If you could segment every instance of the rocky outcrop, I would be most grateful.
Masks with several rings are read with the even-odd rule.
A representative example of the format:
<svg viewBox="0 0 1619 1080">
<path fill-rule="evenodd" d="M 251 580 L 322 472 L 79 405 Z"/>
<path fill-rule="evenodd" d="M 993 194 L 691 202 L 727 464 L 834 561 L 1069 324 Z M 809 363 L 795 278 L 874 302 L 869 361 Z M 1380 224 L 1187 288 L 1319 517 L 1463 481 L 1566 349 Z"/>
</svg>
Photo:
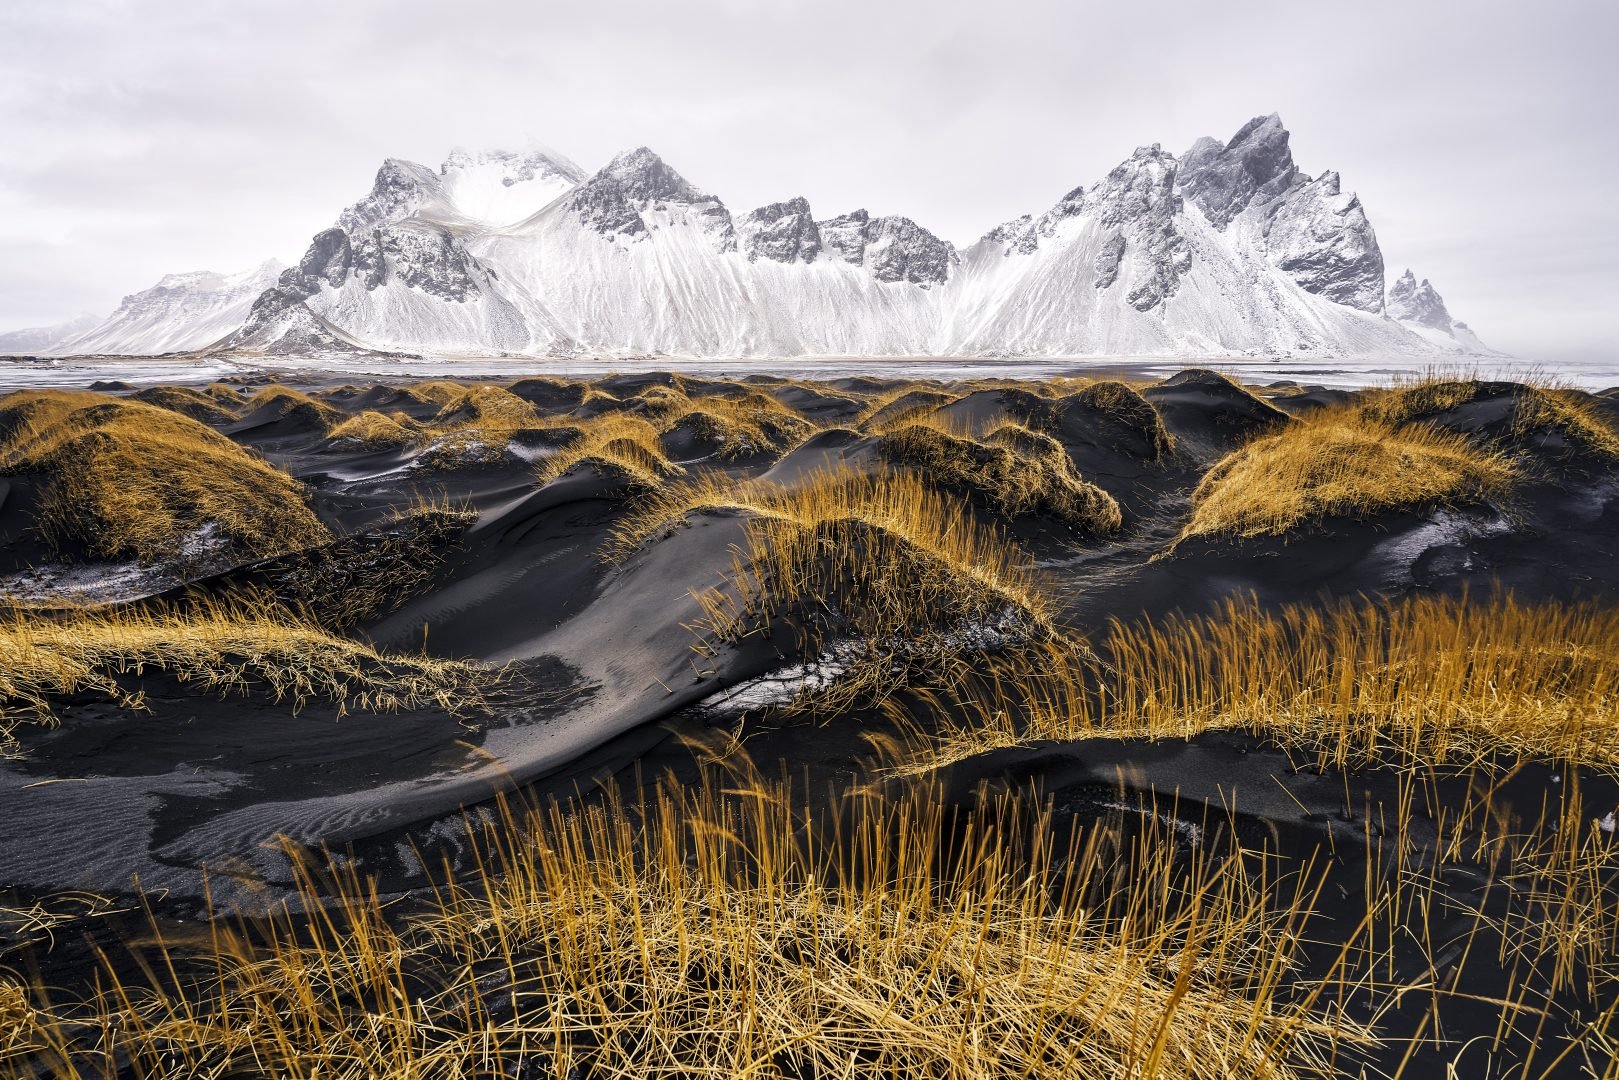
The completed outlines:
<svg viewBox="0 0 1619 1080">
<path fill-rule="evenodd" d="M 1449 332 L 1455 322 L 1447 309 L 1443 299 L 1427 279 L 1417 280 L 1409 267 L 1389 289 L 1387 300 L 1387 313 L 1391 318 Z"/>
<path fill-rule="evenodd" d="M 1117 230 L 1105 245 L 1097 264 L 1097 288 L 1111 288 L 1120 260 L 1129 256 L 1132 282 L 1124 300 L 1139 312 L 1156 308 L 1177 290 L 1180 278 L 1191 266 L 1191 254 L 1177 226 L 1182 200 L 1176 189 L 1176 161 L 1155 144 L 1137 149 L 1129 160 L 1117 167 L 1085 197 L 1085 205 L 1104 229 Z M 1102 282 L 1110 258 L 1114 264 L 1105 286 Z"/>
<path fill-rule="evenodd" d="M 816 223 L 826 249 L 848 263 L 864 267 L 879 281 L 892 283 L 901 281 L 926 288 L 946 283 L 958 258 L 954 247 L 908 218 L 899 216 L 872 217 L 865 209 Z"/>
<path fill-rule="evenodd" d="M 807 201 L 802 197 L 795 197 L 784 202 L 773 203 L 750 212 L 736 221 L 735 228 L 741 250 L 751 262 L 762 258 L 781 263 L 813 263 L 822 252 L 822 238 Z"/>
<path fill-rule="evenodd" d="M 694 187 L 649 149 L 642 147 L 621 154 L 571 193 L 569 205 L 582 220 L 604 237 L 644 238 L 649 230 L 648 213 L 678 208 L 687 212 L 709 234 L 717 251 L 736 251 L 735 233 L 730 213 L 719 200 Z"/>
<path fill-rule="evenodd" d="M 1291 155 L 1289 134 L 1276 114 L 1251 120 L 1226 145 L 1208 137 L 1199 140 L 1183 155 L 1179 172 L 1180 191 L 1216 229 L 1226 230 L 1243 219 L 1263 238 L 1265 257 L 1307 291 L 1343 305 L 1375 313 L 1383 310 L 1384 263 L 1375 233 L 1356 195 L 1341 193 L 1339 174 L 1329 171 L 1314 179 L 1298 169 Z"/>
</svg>

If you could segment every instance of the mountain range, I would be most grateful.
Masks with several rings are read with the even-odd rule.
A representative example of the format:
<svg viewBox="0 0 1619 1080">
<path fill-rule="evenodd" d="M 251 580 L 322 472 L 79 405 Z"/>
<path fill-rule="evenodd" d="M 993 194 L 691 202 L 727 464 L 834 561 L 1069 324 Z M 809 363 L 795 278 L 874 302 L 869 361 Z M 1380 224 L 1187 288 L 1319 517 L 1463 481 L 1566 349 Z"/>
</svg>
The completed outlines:
<svg viewBox="0 0 1619 1080">
<path fill-rule="evenodd" d="M 450 355 L 666 354 L 705 357 L 813 355 L 1429 355 L 1488 352 L 1467 326 L 1452 319 L 1434 286 L 1408 271 L 1386 288 L 1384 260 L 1366 210 L 1333 171 L 1311 177 L 1294 163 L 1286 127 L 1274 114 L 1249 121 L 1226 142 L 1204 137 L 1179 155 L 1143 146 L 1097 183 L 1072 189 L 1047 209 L 997 226 L 961 249 L 907 217 L 856 210 L 819 218 L 802 196 L 737 214 L 643 147 L 619 155 L 593 175 L 553 151 L 455 153 L 437 170 L 395 158 L 383 162 L 371 190 L 316 235 L 296 267 L 269 262 L 241 274 L 183 273 L 128 297 L 108 319 L 0 335 L 0 352 L 142 354 L 205 349 L 254 354 L 375 350 Z"/>
</svg>

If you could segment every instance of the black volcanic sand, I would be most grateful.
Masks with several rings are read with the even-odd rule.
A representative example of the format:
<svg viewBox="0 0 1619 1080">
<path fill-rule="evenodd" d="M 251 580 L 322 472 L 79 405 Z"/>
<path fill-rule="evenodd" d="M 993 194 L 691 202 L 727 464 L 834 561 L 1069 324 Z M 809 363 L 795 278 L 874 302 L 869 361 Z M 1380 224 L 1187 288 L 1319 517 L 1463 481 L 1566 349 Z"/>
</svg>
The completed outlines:
<svg viewBox="0 0 1619 1080">
<path fill-rule="evenodd" d="M 441 499 L 479 511 L 440 551 L 425 585 L 355 631 L 383 647 L 510 666 L 488 709 L 453 717 L 438 711 L 340 717 L 319 703 L 295 713 L 268 700 L 198 696 L 159 676 L 130 680 L 145 690 L 149 711 L 129 714 L 92 700 L 64 702 L 59 729 L 24 729 L 25 756 L 0 767 L 0 908 L 76 888 L 120 897 L 138 877 L 166 917 L 196 917 L 206 867 L 218 903 L 252 908 L 283 895 L 291 874 L 277 838 L 350 853 L 395 893 L 423 886 L 420 860 L 466 866 L 461 812 L 506 791 L 536 800 L 634 784 L 636 776 L 696 777 L 693 755 L 671 732 L 697 733 L 738 723 L 725 693 L 797 661 L 779 635 L 698 659 L 687 626 L 702 614 L 690 591 L 719 583 L 744 526 L 737 514 L 705 514 L 612 566 L 599 549 L 635 495 L 626 481 L 580 468 L 538 487 L 533 466 L 555 448 L 548 432 L 518 438 L 492 461 L 429 471 L 407 450 L 367 450 L 330 441 L 312 408 L 280 405 L 213 425 L 309 485 L 315 510 L 342 540 L 314 560 L 356 566 L 388 535 L 390 513 L 418 499 Z M 1619 472 L 1541 460 L 1510 504 L 1332 522 L 1287 540 L 1189 542 L 1160 558 L 1190 513 L 1190 490 L 1220 456 L 1296 414 L 1342 402 L 1345 392 L 1287 385 L 1258 397 L 1209 372 L 1189 371 L 1141 391 L 1176 445 L 1156 451 L 1151 431 L 1075 400 L 1052 401 L 1020 390 L 980 390 L 944 408 L 952 423 L 975 430 L 999 417 L 1037 421 L 1067 448 L 1079 473 L 1111 493 L 1126 511 L 1124 532 L 1103 542 L 1044 518 L 1002 522 L 1053 582 L 1063 622 L 1085 632 L 1116 618 L 1210 612 L 1229 597 L 1252 593 L 1264 604 L 1510 588 L 1521 598 L 1619 600 Z M 1065 829 L 1130 814 L 1185 823 L 1188 837 L 1223 828 L 1266 836 L 1283 855 L 1324 860 L 1329 876 L 1315 930 L 1330 943 L 1333 920 L 1355 922 L 1367 869 L 1392 838 L 1367 832 L 1400 797 L 1395 773 L 1319 774 L 1251 737 L 1208 736 L 1150 745 L 1107 741 L 996 752 L 953 766 L 944 777 L 946 797 L 965 812 L 989 791 L 1052 800 Z M 861 781 L 875 716 L 856 715 L 825 727 L 786 724 L 750 731 L 748 749 L 764 773 L 791 772 L 813 796 Z M 852 379 L 814 385 L 764 379 L 680 381 L 688 396 L 763 391 L 824 425 L 851 424 L 889 381 Z M 874 437 L 834 426 L 778 459 L 723 463 L 692 444 L 685 465 L 789 481 L 829 466 L 882 469 Z M 1515 772 L 1502 796 L 1532 827 L 1569 797 L 1584 800 L 1588 820 L 1619 807 L 1619 786 L 1532 766 Z M 0 571 L 49 561 L 33 528 L 30 478 L 0 478 Z M 438 408 L 395 385 L 308 389 L 341 413 L 377 409 L 430 419 Z M 584 399 L 585 386 L 535 378 L 511 387 L 545 416 L 583 416 L 636 405 Z M 1446 904 L 1505 903 L 1477 868 L 1458 864 L 1443 875 Z M 224 570 L 193 586 L 208 591 L 288 581 L 286 560 Z M 655 373 L 608 377 L 592 385 L 622 400 L 677 379 Z M 1397 961 L 1443 981 L 1456 965 L 1443 942 L 1433 954 L 1411 947 Z M 1491 1007 L 1449 1004 L 1444 1030 L 1494 1031 Z M 1462 432 L 1490 423 L 1497 399 L 1486 398 L 1434 420 Z M 1473 962 L 1480 1000 L 1505 996 L 1509 969 Z M 920 385 L 888 405 L 878 419 L 942 402 L 938 388 Z M 1442 802 L 1495 778 L 1434 777 L 1425 797 Z M 31 957 L 60 982 L 86 954 L 68 947 Z M 1382 1019 L 1395 1032 L 1422 1023 L 1428 998 L 1418 994 Z M 1471 1073 L 1483 1077 L 1525 1051 L 1530 1030 Z M 1419 815 L 1404 840 L 1418 859 L 1434 857 Z M 1343 1008 L 1361 1019 L 1374 1004 L 1346 993 Z M 1307 968 L 1326 970 L 1330 948 L 1307 949 Z M 105 918 L 89 929 L 105 938 L 129 927 Z M 1426 1043 L 1412 1064 L 1450 1060 Z M 974 513 L 991 519 L 991 507 L 969 498 Z"/>
</svg>

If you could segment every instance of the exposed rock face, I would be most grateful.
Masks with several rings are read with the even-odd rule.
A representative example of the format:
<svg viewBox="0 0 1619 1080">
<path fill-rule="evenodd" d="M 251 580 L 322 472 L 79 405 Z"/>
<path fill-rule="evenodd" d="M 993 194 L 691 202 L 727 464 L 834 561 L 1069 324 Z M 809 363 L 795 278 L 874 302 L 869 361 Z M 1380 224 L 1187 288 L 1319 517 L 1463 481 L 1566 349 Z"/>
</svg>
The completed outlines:
<svg viewBox="0 0 1619 1080">
<path fill-rule="evenodd" d="M 1265 240 L 1266 258 L 1308 291 L 1343 305 L 1374 313 L 1382 311 L 1383 259 L 1373 230 L 1356 195 L 1341 194 L 1339 174 L 1330 171 L 1315 180 L 1299 170 L 1291 157 L 1289 134 L 1275 114 L 1250 120 L 1226 145 L 1209 138 L 1199 139 L 1182 157 L 1179 179 L 1181 191 L 1217 229 L 1226 230 L 1240 219 L 1247 219 Z"/>
<path fill-rule="evenodd" d="M 825 247 L 846 262 L 866 268 L 879 282 L 903 281 L 926 288 L 946 282 L 958 257 L 954 247 L 908 218 L 898 216 L 872 217 L 864 208 L 817 223 Z"/>
<path fill-rule="evenodd" d="M 1357 196 L 1340 192 L 1339 174 L 1330 171 L 1315 180 L 1300 184 L 1276 203 L 1264 231 L 1269 259 L 1308 291 L 1340 304 L 1373 313 L 1383 310 L 1384 262 L 1376 237 Z"/>
<path fill-rule="evenodd" d="M 719 200 L 694 187 L 649 149 L 642 147 L 621 154 L 572 193 L 569 206 L 602 236 L 639 239 L 649 231 L 648 212 L 682 208 L 695 216 L 712 238 L 717 251 L 733 251 L 737 247 L 730 213 Z"/>
<path fill-rule="evenodd" d="M 1070 191 L 1053 207 L 1037 218 L 1027 214 L 995 228 L 985 235 L 981 242 L 999 242 L 1007 245 L 1004 254 L 1030 254 L 1037 250 L 1042 240 L 1053 237 L 1061 221 L 1083 214 L 1086 208 L 1086 189 L 1082 186 Z"/>
<path fill-rule="evenodd" d="M 822 252 L 822 237 L 804 197 L 795 197 L 784 202 L 773 203 L 749 212 L 736 222 L 735 227 L 742 252 L 753 262 L 761 258 L 782 263 L 812 263 Z"/>
<path fill-rule="evenodd" d="M 351 235 L 415 215 L 426 203 L 444 198 L 440 176 L 424 166 L 397 159 L 387 159 L 377 173 L 371 192 L 338 215 L 337 227 Z"/>
<path fill-rule="evenodd" d="M 1276 114 L 1250 120 L 1224 146 L 1205 136 L 1189 150 L 1179 178 L 1183 195 L 1202 210 L 1206 218 L 1218 229 L 1223 229 L 1249 206 L 1275 198 L 1293 186 L 1299 176 L 1290 152 L 1289 135 Z"/>
<path fill-rule="evenodd" d="M 1137 311 L 1149 311 L 1175 293 L 1181 277 L 1191 265 L 1191 254 L 1176 224 L 1182 201 L 1176 190 L 1176 161 L 1157 144 L 1139 149 L 1086 195 L 1085 204 L 1104 228 L 1120 230 L 1106 244 L 1096 263 L 1098 288 L 1110 288 L 1118 274 L 1119 261 L 1127 252 L 1132 261 L 1133 283 L 1125 299 Z"/>
<path fill-rule="evenodd" d="M 1387 302 L 1387 313 L 1393 318 L 1449 332 L 1455 324 L 1441 296 L 1426 278 L 1419 283 L 1411 269 L 1406 269 L 1399 279 L 1390 287 Z"/>
</svg>

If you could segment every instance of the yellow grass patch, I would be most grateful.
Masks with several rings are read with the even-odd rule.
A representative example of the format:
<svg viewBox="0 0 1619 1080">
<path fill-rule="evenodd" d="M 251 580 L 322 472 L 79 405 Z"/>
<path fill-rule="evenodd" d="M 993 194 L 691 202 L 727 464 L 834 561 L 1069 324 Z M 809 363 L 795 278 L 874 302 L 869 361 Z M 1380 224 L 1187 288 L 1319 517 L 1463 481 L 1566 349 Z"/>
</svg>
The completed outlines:
<svg viewBox="0 0 1619 1080">
<path fill-rule="evenodd" d="M 234 543 L 242 555 L 264 556 L 320 542 L 330 536 L 305 503 L 300 486 L 291 478 L 200 423 L 166 409 L 86 392 L 41 391 L 17 393 L 0 400 L 0 473 L 34 475 L 40 481 L 40 529 L 59 551 L 76 542 L 94 557 L 155 559 L 175 555 L 187 539 L 210 527 Z"/>
<path fill-rule="evenodd" d="M 1497 453 L 1479 448 L 1460 437 L 1419 425 L 1398 428 L 1353 409 L 1333 409 L 1311 414 L 1277 433 L 1254 440 L 1226 457 L 1205 475 L 1193 495 L 1194 511 L 1180 538 L 1226 535 L 1244 538 L 1291 533 L 1331 517 L 1369 515 L 1391 510 L 1423 508 L 1495 497 L 1507 492 L 1516 476 L 1515 468 Z"/>
<path fill-rule="evenodd" d="M 452 711 L 477 702 L 478 669 L 455 662 L 388 655 L 301 621 L 275 605 L 244 604 L 189 604 L 183 611 L 154 608 L 71 612 L 56 618 L 18 612 L 0 613 L 0 750 L 15 751 L 17 728 L 24 723 L 55 724 L 55 700 L 66 694 L 95 693 L 127 708 L 140 708 L 143 700 L 120 684 L 119 676 L 158 671 L 205 692 L 255 694 L 299 708 L 316 698 L 331 701 L 342 711 L 387 712 L 433 705 Z"/>
<path fill-rule="evenodd" d="M 279 917 L 259 936 L 216 922 L 196 961 L 179 948 L 162 949 L 150 983 L 107 977 L 87 1002 L 95 1057 L 139 1063 L 140 1074 L 161 1080 L 246 1074 L 350 1077 L 609 1076 L 922 1078 L 1222 1080 L 1235 1076 L 1285 1080 L 1325 1074 L 1336 1049 L 1372 1043 L 1368 1030 L 1283 989 L 1299 941 L 1228 859 L 1180 866 L 1167 839 L 1056 849 L 1015 840 L 1044 830 L 1047 820 L 1004 804 L 980 814 L 971 846 L 938 865 L 951 843 L 943 809 L 928 797 L 847 800 L 842 842 L 822 846 L 803 827 L 804 808 L 776 787 L 752 784 L 735 799 L 706 784 L 691 792 L 666 792 L 645 806 L 507 813 L 475 831 L 486 856 L 470 882 L 440 887 L 407 930 L 389 922 L 374 886 L 338 869 L 338 904 L 299 931 Z M 166 972 L 196 973 L 203 985 L 190 998 Z"/>
<path fill-rule="evenodd" d="M 662 449 L 657 428 L 641 417 L 615 411 L 592 418 L 570 422 L 579 435 L 539 463 L 538 479 L 543 485 L 581 464 L 590 464 L 598 470 L 624 476 L 641 486 L 651 488 L 659 485 L 668 477 L 684 471 L 668 459 Z"/>
<path fill-rule="evenodd" d="M 368 449 L 392 449 L 406 445 L 417 437 L 417 425 L 402 413 L 390 416 L 374 410 L 365 410 L 346 419 L 332 427 L 327 436 L 334 441 L 349 443 Z"/>
<path fill-rule="evenodd" d="M 1010 515 L 1046 513 L 1098 535 L 1111 535 L 1119 529 L 1123 520 L 1119 506 L 1110 494 L 1076 474 L 1064 448 L 1052 438 L 1015 424 L 1002 424 L 980 441 L 964 435 L 951 434 L 940 425 L 923 421 L 895 426 L 879 439 L 879 450 L 888 461 L 917 469 L 934 482 L 973 489 Z"/>
<path fill-rule="evenodd" d="M 1448 598 L 1424 597 L 1396 601 L 1266 610 L 1250 600 L 1230 602 L 1216 615 L 1116 624 L 1091 644 L 1053 639 L 959 665 L 909 707 L 894 706 L 896 719 L 933 732 L 928 760 L 952 760 L 984 749 L 1042 739 L 1075 739 L 1101 735 L 1150 738 L 1189 737 L 1209 730 L 1238 729 L 1267 734 L 1340 765 L 1396 760 L 1463 765 L 1498 754 L 1586 763 L 1619 772 L 1619 610 L 1592 605 L 1524 604 L 1504 597 L 1483 604 Z"/>
<path fill-rule="evenodd" d="M 1512 441 L 1544 433 L 1561 437 L 1574 452 L 1619 459 L 1619 433 L 1593 406 L 1589 398 L 1576 391 L 1531 382 L 1510 386 L 1508 414 L 1502 435 L 1493 442 L 1496 448 L 1510 451 Z M 1474 379 L 1434 377 L 1373 393 L 1361 408 L 1367 416 L 1397 427 L 1428 421 L 1440 414 L 1500 393 L 1504 386 Z"/>
<path fill-rule="evenodd" d="M 821 473 L 794 487 L 705 476 L 652 493 L 618 528 L 608 546 L 608 557 L 623 558 L 647 538 L 679 526 L 692 514 L 719 511 L 746 515 L 745 537 L 722 584 L 700 595 L 707 614 L 697 631 L 708 644 L 736 641 L 756 633 L 792 632 L 799 652 L 812 659 L 835 642 L 844 675 L 815 693 L 814 706 L 826 710 L 885 695 L 940 658 L 1001 641 L 1051 633 L 1050 604 L 1025 557 L 998 532 L 976 524 L 969 510 L 911 474 Z M 809 709 L 808 698 L 795 708 Z"/>
<path fill-rule="evenodd" d="M 144 389 L 130 395 L 131 399 L 174 411 L 205 424 L 222 424 L 239 418 L 240 400 L 233 401 L 187 387 L 175 386 L 159 386 Z"/>
</svg>

